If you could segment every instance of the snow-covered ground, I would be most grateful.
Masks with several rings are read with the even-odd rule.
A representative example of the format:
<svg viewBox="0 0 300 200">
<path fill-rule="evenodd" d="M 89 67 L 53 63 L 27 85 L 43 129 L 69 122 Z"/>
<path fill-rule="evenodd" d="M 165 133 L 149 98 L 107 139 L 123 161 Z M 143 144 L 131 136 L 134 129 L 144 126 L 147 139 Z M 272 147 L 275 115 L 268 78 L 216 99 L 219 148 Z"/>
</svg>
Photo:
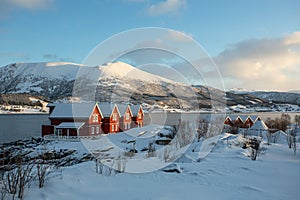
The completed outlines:
<svg viewBox="0 0 300 200">
<path fill-rule="evenodd" d="M 37 114 L 39 113 L 43 114 L 48 113 L 49 109 L 47 107 L 41 108 L 43 107 L 27 106 L 22 106 L 18 105 L 6 106 L 0 105 L 0 114 Z"/>
<path fill-rule="evenodd" d="M 102 175 L 95 172 L 95 162 L 91 161 L 68 167 L 63 168 L 62 176 L 53 176 L 46 183 L 44 188 L 40 189 L 35 185 L 32 185 L 26 193 L 25 199 L 100 199 L 191 199 L 261 199 L 265 200 L 284 199 L 298 199 L 300 195 L 300 184 L 299 180 L 300 176 L 299 168 L 300 164 L 300 153 L 294 154 L 292 150 L 287 147 L 286 139 L 284 135 L 280 135 L 278 143 L 269 145 L 268 146 L 264 140 L 261 145 L 261 150 L 256 161 L 252 161 L 247 155 L 249 155 L 248 149 L 242 149 L 241 144 L 244 139 L 240 136 L 228 134 L 224 134 L 205 141 L 207 145 L 211 145 L 212 151 L 205 157 L 199 160 L 199 154 L 201 154 L 203 141 L 193 143 L 182 158 L 175 163 L 181 168 L 182 173 L 168 173 L 161 170 L 157 170 L 146 173 L 120 173 L 109 176 Z M 142 129 L 139 135 L 137 130 L 129 134 L 120 134 L 108 136 L 91 141 L 77 142 L 54 142 L 48 143 L 50 148 L 75 148 L 82 152 L 87 151 L 86 145 L 95 149 L 109 149 L 103 141 L 103 139 L 108 139 L 122 148 L 126 148 L 124 141 L 143 136 L 145 140 L 136 141 L 136 148 L 139 149 L 156 136 L 151 135 L 151 131 L 143 135 Z M 148 165 L 155 165 L 162 160 L 144 157 L 144 160 L 149 160 Z M 155 134 L 159 127 L 152 127 L 152 133 Z M 299 139 L 297 141 L 298 149 L 300 148 Z M 113 152 L 114 151 L 109 150 L 105 153 Z"/>
</svg>

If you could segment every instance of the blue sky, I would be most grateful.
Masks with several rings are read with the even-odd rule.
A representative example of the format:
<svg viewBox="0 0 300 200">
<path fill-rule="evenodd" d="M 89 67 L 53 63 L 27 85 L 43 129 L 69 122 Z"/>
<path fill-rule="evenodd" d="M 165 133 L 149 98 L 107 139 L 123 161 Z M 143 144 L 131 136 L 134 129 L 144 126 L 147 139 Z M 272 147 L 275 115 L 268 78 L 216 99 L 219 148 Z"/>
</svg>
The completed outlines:
<svg viewBox="0 0 300 200">
<path fill-rule="evenodd" d="M 208 53 L 221 67 L 220 71 L 223 75 L 226 88 L 237 87 L 243 87 L 249 89 L 283 90 L 300 89 L 298 77 L 300 70 L 299 51 L 300 47 L 300 0 L 254 0 L 250 1 L 242 0 L 110 0 L 91 0 L 87 1 L 79 0 L 0 0 L 0 66 L 17 62 L 64 61 L 81 63 L 93 48 L 109 37 L 120 32 L 135 28 L 148 27 L 162 27 L 182 31 L 189 35 L 204 47 Z M 274 71 L 274 75 L 280 76 L 275 83 L 274 77 L 269 76 Z M 244 70 L 255 67 L 255 72 Z M 261 55 L 256 55 L 258 50 L 262 50 Z M 243 75 L 239 75 L 235 70 L 240 70 Z M 282 58 L 275 62 L 273 58 Z M 273 82 L 268 84 L 268 80 Z"/>
</svg>

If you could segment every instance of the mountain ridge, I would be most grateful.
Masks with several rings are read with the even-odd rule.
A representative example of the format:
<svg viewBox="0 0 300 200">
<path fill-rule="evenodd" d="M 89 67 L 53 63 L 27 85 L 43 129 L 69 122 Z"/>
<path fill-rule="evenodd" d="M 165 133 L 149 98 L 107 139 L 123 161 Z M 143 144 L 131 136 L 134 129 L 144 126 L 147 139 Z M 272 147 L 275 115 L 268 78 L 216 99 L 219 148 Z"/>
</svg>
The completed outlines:
<svg viewBox="0 0 300 200">
<path fill-rule="evenodd" d="M 159 105 L 163 107 L 187 109 L 212 108 L 213 105 L 219 105 L 227 103 L 227 106 L 231 106 L 240 105 L 254 107 L 272 106 L 268 99 L 263 98 L 250 94 L 237 94 L 229 92 L 225 92 L 208 86 L 194 85 L 192 86 L 170 80 L 160 76 L 149 73 L 122 62 L 111 63 L 95 66 L 85 66 L 80 64 L 64 62 L 44 62 L 40 63 L 14 63 L 0 68 L 0 94 L 7 94 L 26 93 L 34 95 L 42 95 L 54 101 L 67 97 L 74 96 L 73 87 L 78 86 L 83 92 L 90 93 L 95 93 L 95 100 L 100 101 L 133 102 L 131 103 L 145 103 L 151 105 Z M 89 88 L 89 83 L 97 85 Z"/>
</svg>

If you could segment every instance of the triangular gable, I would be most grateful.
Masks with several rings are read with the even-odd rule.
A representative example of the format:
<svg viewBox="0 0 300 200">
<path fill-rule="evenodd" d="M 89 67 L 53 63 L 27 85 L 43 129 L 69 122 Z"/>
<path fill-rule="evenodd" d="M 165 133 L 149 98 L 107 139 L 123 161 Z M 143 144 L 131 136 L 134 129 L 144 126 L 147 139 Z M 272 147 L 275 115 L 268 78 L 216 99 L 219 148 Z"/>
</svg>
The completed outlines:
<svg viewBox="0 0 300 200">
<path fill-rule="evenodd" d="M 142 111 L 142 115 L 144 115 L 144 113 L 141 105 L 132 105 L 131 107 L 130 105 L 132 113 L 135 118 L 137 116 L 139 111 L 141 110 Z"/>
<path fill-rule="evenodd" d="M 133 115 L 131 109 L 129 105 L 121 104 L 117 104 L 117 108 L 119 109 L 120 115 L 120 116 L 124 116 L 125 112 L 126 114 L 127 109 L 129 109 L 129 112 L 132 117 Z"/>
<path fill-rule="evenodd" d="M 100 109 L 102 113 L 102 116 L 105 117 L 111 117 L 112 113 L 113 113 L 114 109 L 116 109 L 119 115 L 120 116 L 121 116 L 118 108 L 116 104 L 112 104 L 107 102 L 98 102 L 98 104 L 97 102 L 98 106 Z"/>
</svg>

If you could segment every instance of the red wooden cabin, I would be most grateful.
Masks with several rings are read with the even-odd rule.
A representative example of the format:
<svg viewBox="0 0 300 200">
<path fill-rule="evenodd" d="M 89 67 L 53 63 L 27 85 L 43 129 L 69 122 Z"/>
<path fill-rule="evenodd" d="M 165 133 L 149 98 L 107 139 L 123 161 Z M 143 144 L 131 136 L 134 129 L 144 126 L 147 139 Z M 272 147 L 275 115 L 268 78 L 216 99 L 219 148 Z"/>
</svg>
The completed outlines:
<svg viewBox="0 0 300 200">
<path fill-rule="evenodd" d="M 115 104 L 100 102 L 98 105 L 103 115 L 102 122 L 102 126 L 101 126 L 104 133 L 118 133 L 119 131 L 119 127 L 120 113 L 117 106 Z"/>
<path fill-rule="evenodd" d="M 120 127 L 120 131 L 125 131 L 130 129 L 132 125 L 132 117 L 133 117 L 130 106 L 129 105 L 119 104 L 117 106 L 119 110 L 120 114 L 121 118 L 120 116 L 120 121 L 119 125 Z"/>
<path fill-rule="evenodd" d="M 133 127 L 142 127 L 143 125 L 143 123 L 144 113 L 141 105 L 134 105 L 130 106 L 132 113 L 133 117 L 132 118 L 132 123 Z"/>
<path fill-rule="evenodd" d="M 233 123 L 230 117 L 228 116 L 227 116 L 224 122 L 224 124 L 231 126 L 233 126 Z"/>
<path fill-rule="evenodd" d="M 42 136 L 56 134 L 60 136 L 93 136 L 101 134 L 101 125 L 103 116 L 97 104 L 95 103 L 74 103 L 70 104 L 66 103 L 59 103 L 57 104 L 51 104 L 52 108 L 49 117 L 50 121 L 50 125 L 42 125 Z"/>
<path fill-rule="evenodd" d="M 241 128 L 248 128 L 252 127 L 252 126 L 257 119 L 259 117 L 255 116 L 241 115 L 231 115 L 227 116 L 224 122 L 224 124 L 231 126 L 235 126 Z"/>
</svg>

